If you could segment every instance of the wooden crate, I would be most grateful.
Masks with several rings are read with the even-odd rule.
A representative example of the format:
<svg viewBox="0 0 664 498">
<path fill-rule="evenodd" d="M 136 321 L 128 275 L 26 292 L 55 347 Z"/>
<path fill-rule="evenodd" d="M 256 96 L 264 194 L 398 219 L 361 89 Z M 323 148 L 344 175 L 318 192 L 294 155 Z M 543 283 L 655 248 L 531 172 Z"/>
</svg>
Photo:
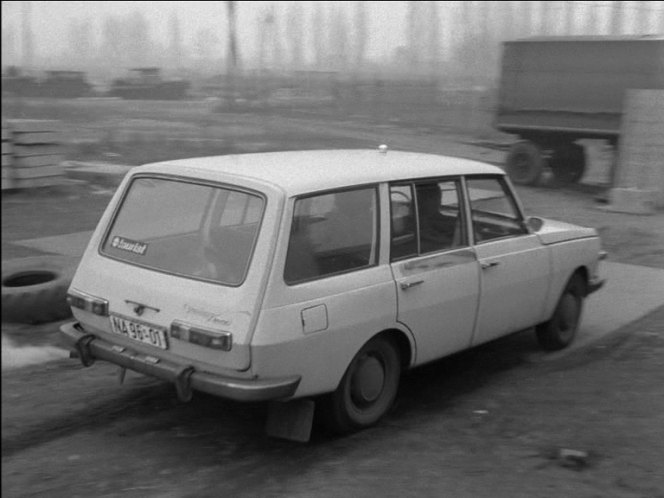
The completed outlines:
<svg viewBox="0 0 664 498">
<path fill-rule="evenodd" d="M 64 168 L 60 165 L 63 158 L 62 136 L 59 132 L 60 125 L 58 121 L 42 120 L 7 120 L 7 126 L 10 130 L 10 137 L 12 145 L 11 160 L 12 179 L 10 188 L 29 188 L 62 184 L 64 180 Z"/>
<path fill-rule="evenodd" d="M 12 157 L 12 136 L 11 131 L 3 121 L 2 125 L 1 160 L 2 169 L 1 182 L 1 189 L 4 190 L 14 188 L 13 166 Z"/>
</svg>

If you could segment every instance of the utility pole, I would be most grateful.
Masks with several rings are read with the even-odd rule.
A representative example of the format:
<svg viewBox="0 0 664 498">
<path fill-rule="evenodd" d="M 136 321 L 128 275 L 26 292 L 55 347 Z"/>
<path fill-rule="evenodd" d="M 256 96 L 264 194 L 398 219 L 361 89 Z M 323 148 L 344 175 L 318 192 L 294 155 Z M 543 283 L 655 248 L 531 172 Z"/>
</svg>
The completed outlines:
<svg viewBox="0 0 664 498">
<path fill-rule="evenodd" d="M 239 57 L 237 45 L 236 26 L 236 13 L 237 1 L 227 0 L 226 3 L 228 18 L 229 30 L 229 34 L 227 56 L 227 74 L 228 88 L 231 94 L 229 103 L 232 107 L 235 104 L 236 96 L 237 73 L 239 64 Z"/>
</svg>

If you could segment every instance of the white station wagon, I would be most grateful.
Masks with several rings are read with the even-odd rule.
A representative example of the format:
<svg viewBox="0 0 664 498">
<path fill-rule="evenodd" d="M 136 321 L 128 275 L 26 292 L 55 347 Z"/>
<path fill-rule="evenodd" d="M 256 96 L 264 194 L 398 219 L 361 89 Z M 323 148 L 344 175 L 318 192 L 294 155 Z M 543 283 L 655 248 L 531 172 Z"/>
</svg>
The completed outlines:
<svg viewBox="0 0 664 498">
<path fill-rule="evenodd" d="M 584 298 L 602 285 L 597 264 L 604 256 L 596 230 L 560 222 L 526 217 L 504 171 L 494 166 L 458 158 L 390 151 L 383 145 L 379 150 L 306 151 L 197 158 L 136 167 L 126 176 L 101 219 L 73 279 L 68 298 L 76 320 L 60 330 L 85 366 L 102 359 L 129 369 L 173 382 L 180 399 L 187 401 L 194 389 L 239 401 L 271 400 L 267 432 L 306 441 L 315 407 L 333 429 L 343 433 L 370 426 L 384 416 L 395 399 L 402 371 L 535 325 L 541 346 L 552 351 L 570 345 L 578 328 Z"/>
</svg>

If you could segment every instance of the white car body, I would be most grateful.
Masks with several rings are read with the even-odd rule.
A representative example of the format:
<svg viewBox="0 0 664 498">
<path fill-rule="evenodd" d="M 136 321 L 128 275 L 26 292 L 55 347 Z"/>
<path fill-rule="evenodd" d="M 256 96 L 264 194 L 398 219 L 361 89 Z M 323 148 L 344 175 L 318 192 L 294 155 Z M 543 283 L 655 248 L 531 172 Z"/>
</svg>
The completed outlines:
<svg viewBox="0 0 664 498">
<path fill-rule="evenodd" d="M 133 169 L 118 188 L 90 241 L 71 285 L 73 312 L 77 323 L 63 326 L 64 335 L 88 365 L 96 358 L 174 382 L 182 398 L 187 399 L 194 389 L 238 400 L 296 399 L 335 392 L 357 352 L 375 336 L 388 333 L 398 345 L 403 368 L 414 367 L 549 320 L 570 278 L 576 273 L 585 281 L 586 293 L 599 287 L 598 266 L 601 243 L 595 230 L 544 219 L 534 231 L 501 168 L 468 160 L 417 153 L 345 150 L 272 153 L 190 159 L 147 165 Z M 105 239 L 131 182 L 138 178 L 152 179 L 225 186 L 252 194 L 264 208 L 244 279 L 238 278 L 228 285 L 161 271 L 142 265 L 138 254 L 135 264 L 113 256 L 104 248 Z M 371 230 L 372 253 L 367 256 L 367 266 L 287 283 L 285 274 L 296 201 L 340 199 L 347 190 L 358 197 L 372 191 L 371 220 L 354 236 L 358 242 Z M 409 196 L 425 197 L 420 191 L 425 180 L 457 196 L 450 205 L 457 209 L 454 248 L 425 253 L 421 232 L 403 237 L 418 253 L 398 258 L 391 256 L 392 226 L 400 209 L 411 219 L 420 209 Z M 482 202 L 481 190 L 468 187 L 482 181 L 505 186 L 503 194 L 516 213 L 509 226 L 516 233 L 481 241 L 473 223 L 475 201 Z M 165 330 L 168 346 L 167 350 L 113 332 L 109 315 L 117 315 Z M 187 333 L 173 333 L 173 322 L 230 338 L 222 350 L 187 341 Z M 125 241 L 123 250 L 146 253 L 149 242 Z M 328 224 L 327 215 L 316 218 Z M 100 303 L 96 314 L 91 303 Z"/>
</svg>

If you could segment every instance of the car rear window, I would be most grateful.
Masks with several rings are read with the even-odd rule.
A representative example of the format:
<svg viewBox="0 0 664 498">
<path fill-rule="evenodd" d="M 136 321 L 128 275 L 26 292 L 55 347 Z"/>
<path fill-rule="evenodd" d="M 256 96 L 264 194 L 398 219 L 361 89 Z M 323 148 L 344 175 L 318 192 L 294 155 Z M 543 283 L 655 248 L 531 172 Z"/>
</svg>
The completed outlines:
<svg viewBox="0 0 664 498">
<path fill-rule="evenodd" d="M 110 257 L 148 268 L 191 278 L 211 281 L 234 286 L 242 283 L 248 269 L 264 208 L 264 199 L 257 194 L 235 189 L 172 179 L 149 177 L 138 177 L 131 182 L 102 245 L 102 253 Z"/>
</svg>

